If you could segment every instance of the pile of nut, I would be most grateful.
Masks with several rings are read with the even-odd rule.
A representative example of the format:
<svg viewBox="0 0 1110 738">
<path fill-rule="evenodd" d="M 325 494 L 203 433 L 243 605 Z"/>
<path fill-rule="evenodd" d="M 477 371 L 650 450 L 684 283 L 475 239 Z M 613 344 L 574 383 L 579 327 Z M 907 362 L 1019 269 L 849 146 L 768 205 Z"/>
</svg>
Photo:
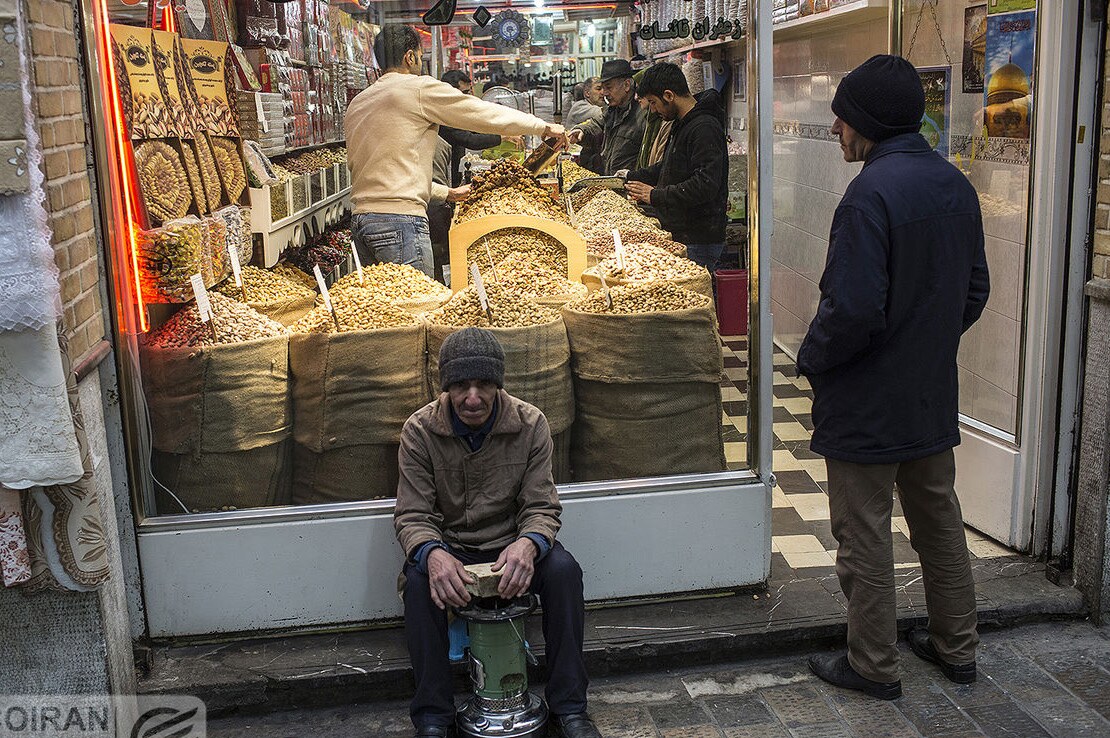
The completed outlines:
<svg viewBox="0 0 1110 738">
<path fill-rule="evenodd" d="M 382 300 L 392 302 L 439 297 L 445 300 L 450 296 L 450 290 L 443 284 L 430 278 L 420 270 L 408 265 L 389 262 L 381 262 L 363 268 L 363 281 L 360 282 L 357 271 L 347 275 L 330 288 L 330 292 L 335 295 L 351 288 L 366 289 Z"/>
<path fill-rule="evenodd" d="M 561 165 L 561 169 L 563 181 L 563 189 L 568 190 L 579 181 L 586 178 L 594 178 L 600 176 L 596 173 L 589 170 L 569 160 L 564 160 Z"/>
<path fill-rule="evenodd" d="M 674 311 L 685 309 L 707 307 L 710 302 L 709 297 L 686 289 L 669 282 L 647 282 L 622 285 L 592 292 L 584 298 L 572 302 L 567 305 L 568 309 L 590 313 L 615 314 L 631 314 Z"/>
<path fill-rule="evenodd" d="M 285 327 L 270 319 L 246 305 L 231 299 L 217 292 L 209 292 L 209 298 L 212 310 L 212 321 L 208 323 L 202 322 L 195 302 L 177 312 L 173 317 L 148 336 L 148 345 L 155 348 L 173 348 L 207 346 L 235 343 L 262 338 L 282 336 L 286 333 Z"/>
<path fill-rule="evenodd" d="M 662 240 L 669 239 L 670 234 L 658 227 L 657 222 L 642 213 L 628 200 L 611 190 L 606 190 L 593 197 L 581 211 L 576 211 L 576 228 L 587 242 L 594 245 L 594 251 L 604 250 L 606 242 L 612 244 L 612 229 L 618 229 L 624 242 Z"/>
<path fill-rule="evenodd" d="M 534 176 L 515 161 L 503 159 L 495 162 L 488 171 L 474 178 L 468 198 L 456 208 L 455 221 L 460 223 L 480 217 L 502 214 L 526 215 L 564 222 L 568 220 L 564 206 L 551 192 L 544 188 Z"/>
<path fill-rule="evenodd" d="M 215 287 L 215 291 L 234 299 L 241 299 L 245 296 L 244 302 L 260 304 L 273 304 L 305 299 L 315 296 L 315 291 L 276 272 L 252 266 L 243 266 L 241 270 L 242 290 L 237 286 L 233 279 L 225 280 Z"/>
<path fill-rule="evenodd" d="M 705 268 L 688 259 L 676 256 L 661 248 L 645 244 L 625 246 L 624 253 L 624 266 L 622 270 L 615 254 L 600 261 L 590 272 L 608 278 L 631 281 L 674 280 L 693 278 L 705 275 Z"/>
<path fill-rule="evenodd" d="M 276 170 L 279 166 L 291 175 L 307 174 L 331 167 L 335 164 L 346 162 L 347 158 L 347 152 L 345 147 L 335 147 L 318 149 L 289 156 L 285 158 L 278 164 L 273 165 Z"/>
<path fill-rule="evenodd" d="M 496 283 L 485 284 L 490 316 L 482 308 L 476 287 L 472 285 L 459 292 L 444 306 L 426 314 L 427 321 L 434 324 L 452 326 L 498 327 L 502 328 L 531 326 L 549 323 L 559 318 L 559 312 L 538 305 L 521 297 L 512 289 Z"/>
<path fill-rule="evenodd" d="M 323 306 L 318 306 L 290 327 L 292 333 L 322 333 L 335 332 L 337 323 L 341 332 L 354 331 L 364 331 L 394 327 L 416 325 L 419 320 L 416 316 L 397 307 L 381 299 L 373 290 L 355 286 L 349 286 L 343 290 L 332 293 L 332 302 L 335 312 L 335 317 Z"/>
<path fill-rule="evenodd" d="M 293 281 L 311 290 L 315 291 L 316 287 L 316 282 L 314 277 L 297 267 L 291 264 L 284 260 L 279 262 L 270 270 L 288 280 Z"/>
<path fill-rule="evenodd" d="M 608 188 L 598 185 L 592 185 L 565 196 L 570 202 L 571 207 L 577 219 L 579 213 L 595 196 L 604 191 L 612 191 Z"/>
<path fill-rule="evenodd" d="M 566 275 L 568 269 L 566 247 L 555 238 L 542 232 L 525 228 L 510 228 L 495 231 L 477 240 L 468 247 L 467 264 L 478 264 L 481 272 L 488 268 L 492 264 L 497 264 L 514 252 L 526 253 L 532 264 Z"/>
<path fill-rule="evenodd" d="M 533 299 L 586 294 L 586 286 L 581 283 L 572 282 L 566 278 L 564 274 L 536 262 L 529 253 L 514 250 L 493 269 L 480 270 L 487 284 L 492 282 L 527 299 Z"/>
</svg>

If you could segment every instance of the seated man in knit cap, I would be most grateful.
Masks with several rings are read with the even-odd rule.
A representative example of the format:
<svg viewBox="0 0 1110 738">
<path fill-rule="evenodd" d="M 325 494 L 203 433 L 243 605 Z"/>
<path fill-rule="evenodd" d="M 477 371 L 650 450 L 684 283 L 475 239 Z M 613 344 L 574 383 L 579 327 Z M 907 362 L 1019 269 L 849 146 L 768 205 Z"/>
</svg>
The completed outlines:
<svg viewBox="0 0 1110 738">
<path fill-rule="evenodd" d="M 462 607 L 471 600 L 464 583 L 473 581 L 463 565 L 496 562 L 493 570 L 502 574 L 498 592 L 506 600 L 531 592 L 539 595 L 543 606 L 542 626 L 549 669 L 546 696 L 558 735 L 568 738 L 601 738 L 585 711 L 588 681 L 582 654 L 584 619 L 582 572 L 574 557 L 555 539 L 560 526 L 561 506 L 552 477 L 552 440 L 548 423 L 540 410 L 504 391 L 504 352 L 492 331 L 468 327 L 449 336 L 442 345 L 439 357 L 441 396 L 409 417 L 402 431 L 399 458 L 399 480 L 394 522 L 399 542 L 406 553 L 404 599 L 406 636 L 417 685 L 410 712 L 418 737 L 454 736 L 454 710 L 448 652 L 447 607 Z"/>
<path fill-rule="evenodd" d="M 847 75 L 838 87 L 831 105 L 836 118 L 831 130 L 839 139 L 845 162 L 864 162 L 834 214 L 817 313 L 800 348 L 796 364 L 814 389 L 812 450 L 826 457 L 832 532 L 839 544 L 835 569 L 848 602 L 847 653 L 810 658 L 810 668 L 824 680 L 886 700 L 901 696 L 891 520 L 895 488 L 921 562 L 929 624 L 909 632 L 909 646 L 918 657 L 936 665 L 949 680 L 965 685 L 976 679 L 977 625 L 975 595 L 960 506 L 954 490 L 955 470 L 953 447 L 959 443 L 957 357 L 961 336 L 981 315 L 990 291 L 978 194 L 965 176 L 932 149 L 919 132 L 926 99 L 917 70 L 901 56 L 877 55 Z"/>
</svg>

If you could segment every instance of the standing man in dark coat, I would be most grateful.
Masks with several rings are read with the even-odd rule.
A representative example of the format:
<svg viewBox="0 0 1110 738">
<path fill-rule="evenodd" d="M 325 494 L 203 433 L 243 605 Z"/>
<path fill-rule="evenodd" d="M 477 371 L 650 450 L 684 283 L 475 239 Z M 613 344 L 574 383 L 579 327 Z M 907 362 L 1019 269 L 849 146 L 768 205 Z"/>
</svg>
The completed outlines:
<svg viewBox="0 0 1110 738">
<path fill-rule="evenodd" d="M 669 63 L 658 63 L 644 71 L 638 94 L 663 121 L 673 121 L 667 146 L 662 161 L 643 169 L 634 170 L 628 174 L 626 188 L 634 199 L 653 208 L 664 228 L 672 233 L 675 241 L 685 244 L 690 259 L 712 271 L 725 245 L 725 231 L 727 220 L 727 145 L 725 133 L 719 118 L 716 97 L 699 103 L 691 94 L 685 77 L 679 66 Z"/>
<path fill-rule="evenodd" d="M 615 59 L 604 62 L 600 76 L 602 92 L 609 106 L 601 120 L 591 119 L 581 122 L 568 132 L 568 138 L 572 144 L 582 140 L 587 135 L 602 133 L 604 137 L 601 154 L 601 175 L 611 175 L 623 170 L 635 168 L 645 131 L 646 113 L 641 110 L 636 100 L 636 86 L 633 80 L 634 70 L 627 60 Z"/>
<path fill-rule="evenodd" d="M 916 655 L 937 665 L 949 680 L 968 684 L 976 679 L 975 652 L 978 641 L 974 590 L 959 502 L 954 491 L 955 469 L 953 447 L 960 442 L 958 423 L 957 353 L 961 336 L 980 316 L 990 291 L 978 194 L 962 173 L 932 150 L 918 131 L 924 111 L 924 93 L 916 68 L 900 57 L 878 54 L 847 75 L 838 88 L 831 107 L 837 117 L 831 131 L 838 135 L 846 162 L 865 162 L 835 212 L 818 308 L 798 355 L 798 368 L 814 387 L 812 450 L 826 457 L 832 530 L 838 542 L 836 571 L 848 603 L 848 653 L 809 659 L 810 668 L 823 680 L 886 700 L 901 696 L 891 533 L 892 492 L 896 487 L 922 568 L 930 625 L 909 632 L 910 646 Z"/>
</svg>

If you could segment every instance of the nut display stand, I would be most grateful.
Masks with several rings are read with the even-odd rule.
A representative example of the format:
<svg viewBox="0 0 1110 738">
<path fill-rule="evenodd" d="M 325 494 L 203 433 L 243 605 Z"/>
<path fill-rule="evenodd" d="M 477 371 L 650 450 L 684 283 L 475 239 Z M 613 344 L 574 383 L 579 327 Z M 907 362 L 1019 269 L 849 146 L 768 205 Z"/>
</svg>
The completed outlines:
<svg viewBox="0 0 1110 738">
<path fill-rule="evenodd" d="M 310 221 L 315 217 L 318 229 L 329 226 L 339 221 L 345 212 L 350 210 L 350 175 L 346 164 L 336 164 L 321 170 L 299 176 L 278 185 L 250 189 L 251 215 L 251 226 L 254 233 L 260 234 L 264 253 L 264 267 L 272 267 L 278 261 L 283 251 L 291 245 L 302 245 L 307 238 Z"/>
<path fill-rule="evenodd" d="M 494 215 L 467 221 L 453 226 L 449 233 L 451 280 L 451 288 L 455 293 L 468 287 L 468 269 L 467 256 L 469 247 L 483 237 L 504 229 L 517 228 L 536 230 L 553 238 L 566 248 L 568 271 L 567 278 L 573 282 L 579 281 L 586 266 L 586 243 L 571 226 L 543 218 L 519 215 Z"/>
</svg>

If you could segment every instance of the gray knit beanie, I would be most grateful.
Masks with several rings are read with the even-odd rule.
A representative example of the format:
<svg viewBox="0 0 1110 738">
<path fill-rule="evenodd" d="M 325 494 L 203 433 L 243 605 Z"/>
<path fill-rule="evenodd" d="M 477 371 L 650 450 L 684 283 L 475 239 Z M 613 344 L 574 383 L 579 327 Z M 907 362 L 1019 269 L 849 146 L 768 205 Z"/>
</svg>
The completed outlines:
<svg viewBox="0 0 1110 738">
<path fill-rule="evenodd" d="M 499 388 L 503 388 L 505 363 L 503 349 L 495 335 L 490 330 L 474 327 L 469 327 L 449 335 L 442 344 L 439 355 L 439 368 L 442 390 L 446 391 L 449 386 L 456 382 L 475 380 L 484 380 L 494 382 Z"/>
</svg>

